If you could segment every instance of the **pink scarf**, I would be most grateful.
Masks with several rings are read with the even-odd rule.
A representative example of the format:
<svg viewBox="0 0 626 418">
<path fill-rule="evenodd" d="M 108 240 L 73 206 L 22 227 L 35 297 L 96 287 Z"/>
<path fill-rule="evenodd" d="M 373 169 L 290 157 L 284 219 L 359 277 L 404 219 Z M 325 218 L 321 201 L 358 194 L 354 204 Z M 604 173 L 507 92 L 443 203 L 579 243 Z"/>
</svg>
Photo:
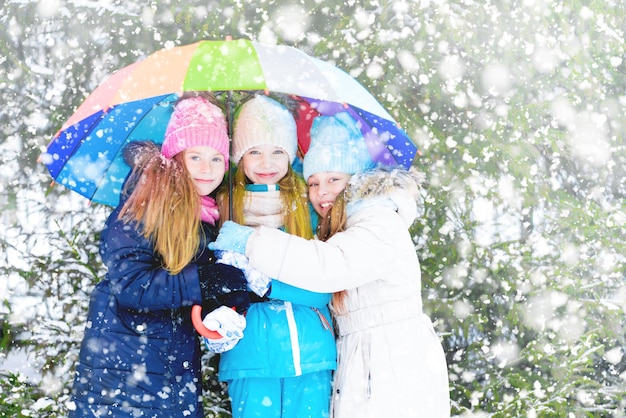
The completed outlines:
<svg viewBox="0 0 626 418">
<path fill-rule="evenodd" d="M 215 199 L 209 196 L 201 196 L 201 220 L 209 223 L 214 226 L 216 222 L 219 218 L 219 211 Z"/>
</svg>

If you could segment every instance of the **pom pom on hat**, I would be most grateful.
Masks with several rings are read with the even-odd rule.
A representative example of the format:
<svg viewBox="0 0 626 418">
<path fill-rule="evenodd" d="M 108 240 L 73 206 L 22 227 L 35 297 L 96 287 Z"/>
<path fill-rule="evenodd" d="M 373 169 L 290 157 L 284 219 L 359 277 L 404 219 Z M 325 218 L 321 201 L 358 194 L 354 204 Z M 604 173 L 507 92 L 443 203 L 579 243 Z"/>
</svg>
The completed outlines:
<svg viewBox="0 0 626 418">
<path fill-rule="evenodd" d="M 374 167 L 374 165 L 362 133 L 353 118 L 346 112 L 340 112 L 333 116 L 319 116 L 314 119 L 311 129 L 311 143 L 303 162 L 303 175 L 306 181 L 313 173 L 329 171 L 338 172 L 352 175 L 358 172 L 366 171 Z"/>
<path fill-rule="evenodd" d="M 229 141 L 225 116 L 221 109 L 203 97 L 192 97 L 177 102 L 165 132 L 165 137 L 160 151 L 165 157 L 170 158 L 187 149 L 196 146 L 208 146 L 214 148 L 224 156 L 227 169 L 228 167 Z"/>
<path fill-rule="evenodd" d="M 275 100 L 263 95 L 259 95 L 242 104 L 235 118 L 232 147 L 232 160 L 234 164 L 238 164 L 245 152 L 255 146 L 269 144 L 277 146 L 286 151 L 292 164 L 296 156 L 297 148 L 297 133 L 295 119 L 287 108 Z"/>
</svg>

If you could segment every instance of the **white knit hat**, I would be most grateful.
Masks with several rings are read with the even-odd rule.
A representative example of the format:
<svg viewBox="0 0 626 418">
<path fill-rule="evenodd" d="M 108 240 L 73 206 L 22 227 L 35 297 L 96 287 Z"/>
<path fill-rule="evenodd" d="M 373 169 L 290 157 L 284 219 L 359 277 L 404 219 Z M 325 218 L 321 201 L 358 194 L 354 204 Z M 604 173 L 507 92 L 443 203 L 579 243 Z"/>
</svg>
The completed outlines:
<svg viewBox="0 0 626 418">
<path fill-rule="evenodd" d="M 278 146 L 286 151 L 292 164 L 296 156 L 297 148 L 297 132 L 294 118 L 287 108 L 275 100 L 263 95 L 259 95 L 241 105 L 235 119 L 231 154 L 233 163 L 237 165 L 245 152 L 255 146 L 267 144 Z"/>
</svg>

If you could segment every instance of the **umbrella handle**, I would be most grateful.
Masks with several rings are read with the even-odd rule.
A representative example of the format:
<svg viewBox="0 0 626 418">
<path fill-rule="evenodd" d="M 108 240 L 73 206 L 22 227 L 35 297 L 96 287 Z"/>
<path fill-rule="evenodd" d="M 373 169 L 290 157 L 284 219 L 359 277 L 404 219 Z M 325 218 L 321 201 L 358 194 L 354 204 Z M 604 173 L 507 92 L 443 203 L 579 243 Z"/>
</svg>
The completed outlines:
<svg viewBox="0 0 626 418">
<path fill-rule="evenodd" d="M 218 340 L 223 337 L 216 331 L 214 331 L 209 329 L 203 324 L 201 315 L 202 311 L 202 307 L 199 305 L 193 305 L 191 311 L 191 315 L 192 323 L 197 332 L 202 336 L 206 338 L 214 340 Z"/>
</svg>

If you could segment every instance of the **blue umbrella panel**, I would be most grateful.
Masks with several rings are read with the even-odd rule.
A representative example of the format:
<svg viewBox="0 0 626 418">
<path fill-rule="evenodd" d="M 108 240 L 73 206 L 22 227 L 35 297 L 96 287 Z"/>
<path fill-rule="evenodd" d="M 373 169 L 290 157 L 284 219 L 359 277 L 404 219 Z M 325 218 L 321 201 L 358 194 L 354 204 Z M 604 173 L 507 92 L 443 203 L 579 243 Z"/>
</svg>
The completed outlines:
<svg viewBox="0 0 626 418">
<path fill-rule="evenodd" d="M 131 168 L 124 161 L 122 152 L 125 145 L 135 140 L 151 140 L 159 144 L 163 142 L 165 130 L 173 110 L 173 105 L 178 98 L 174 93 L 163 96 L 155 97 L 117 105 L 106 112 L 101 111 L 75 125 L 68 128 L 53 142 L 49 145 L 47 153 L 51 156 L 51 162 L 47 166 L 55 181 L 95 202 L 117 206 L 123 183 Z"/>
</svg>

